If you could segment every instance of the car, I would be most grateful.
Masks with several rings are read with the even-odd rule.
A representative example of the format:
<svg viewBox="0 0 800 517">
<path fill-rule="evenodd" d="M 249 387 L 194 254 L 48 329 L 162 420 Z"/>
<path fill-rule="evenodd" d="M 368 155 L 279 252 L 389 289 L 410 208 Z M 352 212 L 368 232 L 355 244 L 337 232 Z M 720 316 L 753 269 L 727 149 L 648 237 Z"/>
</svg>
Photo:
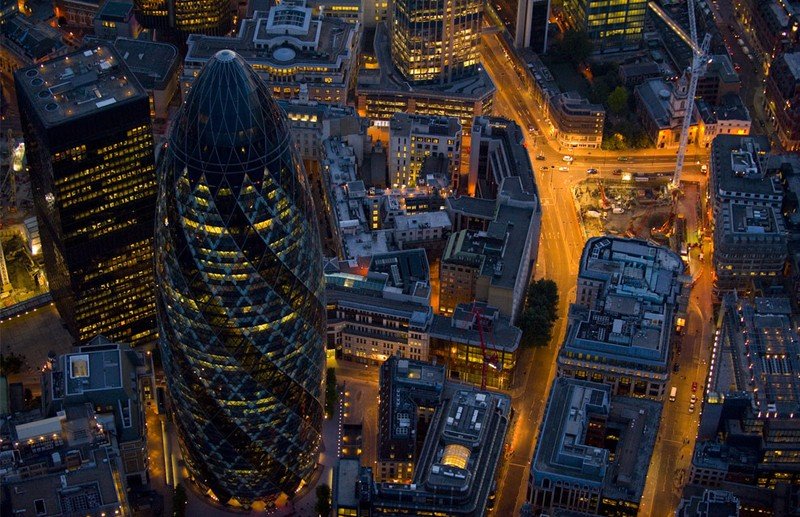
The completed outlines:
<svg viewBox="0 0 800 517">
<path fill-rule="evenodd" d="M 623 172 L 622 169 L 618 169 L 620 168 L 616 169 L 615 169 L 612 174 L 616 176 L 618 176 L 622 175 Z"/>
<path fill-rule="evenodd" d="M 544 166 L 540 167 L 540 169 L 542 172 L 545 172 L 549 170 L 549 167 L 548 166 Z"/>
<path fill-rule="evenodd" d="M 531 124 L 528 127 L 529 134 L 530 133 L 535 133 L 536 131 L 536 129 L 535 125 Z"/>
<path fill-rule="evenodd" d="M 692 394 L 690 400 L 691 400 L 691 404 L 695 404 L 697 401 L 697 396 L 694 394 Z"/>
<path fill-rule="evenodd" d="M 700 170 L 702 174 L 706 174 L 708 170 L 708 166 L 704 164 L 701 166 Z"/>
<path fill-rule="evenodd" d="M 742 68 L 738 63 L 734 63 L 734 68 L 736 72 L 740 72 Z"/>
<path fill-rule="evenodd" d="M 563 161 L 567 162 L 571 162 L 575 159 L 573 157 L 569 155 L 565 155 L 564 157 L 563 155 Z"/>
<path fill-rule="evenodd" d="M 566 172 L 569 171 L 569 167 L 565 166 L 562 166 L 558 167 L 558 170 L 562 172 Z"/>
<path fill-rule="evenodd" d="M 540 154 L 536 156 L 536 160 L 544 160 L 547 158 L 542 154 Z"/>
<path fill-rule="evenodd" d="M 678 363 L 674 363 L 673 368 L 673 372 L 676 373 L 679 371 L 680 367 Z"/>
<path fill-rule="evenodd" d="M 692 385 L 691 390 L 692 388 L 692 392 L 696 392 L 698 387 L 698 386 L 697 382 L 693 382 Z"/>
<path fill-rule="evenodd" d="M 625 156 L 621 156 L 616 159 L 620 162 L 627 162 L 631 159 L 629 157 Z"/>
<path fill-rule="evenodd" d="M 692 402 L 689 406 L 689 413 L 693 413 L 695 409 L 695 404 L 693 403 Z"/>
<path fill-rule="evenodd" d="M 585 172 L 588 174 L 597 174 L 599 173 L 598 169 L 594 168 L 590 168 Z"/>
</svg>

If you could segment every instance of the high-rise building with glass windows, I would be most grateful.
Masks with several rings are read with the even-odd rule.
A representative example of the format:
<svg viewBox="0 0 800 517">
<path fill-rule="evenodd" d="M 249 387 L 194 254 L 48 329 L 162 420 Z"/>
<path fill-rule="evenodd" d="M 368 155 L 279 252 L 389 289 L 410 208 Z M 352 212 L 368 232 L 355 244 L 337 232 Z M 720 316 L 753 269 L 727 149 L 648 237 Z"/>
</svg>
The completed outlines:
<svg viewBox="0 0 800 517">
<path fill-rule="evenodd" d="M 568 28 L 580 31 L 586 31 L 589 38 L 594 44 L 596 50 L 604 51 L 608 50 L 628 48 L 637 46 L 643 37 L 647 0 L 564 0 L 562 9 L 563 21 Z"/>
<path fill-rule="evenodd" d="M 173 126 L 165 156 L 159 166 L 159 193 L 156 234 L 156 274 L 158 286 L 158 317 L 165 373 L 176 414 L 181 445 L 194 481 L 224 503 L 248 505 L 257 500 L 274 500 L 282 494 L 293 494 L 308 479 L 317 465 L 323 415 L 321 400 L 324 362 L 325 308 L 320 239 L 306 175 L 282 112 L 270 95 L 268 87 L 238 54 L 224 49 L 209 60 L 198 75 Z"/>
<path fill-rule="evenodd" d="M 395 65 L 408 82 L 415 84 L 445 84 L 477 73 L 480 60 L 481 29 L 483 14 L 483 0 L 394 0 L 391 9 L 391 54 Z"/>
<path fill-rule="evenodd" d="M 154 279 L 152 264 L 154 219 L 157 188 L 148 95 L 111 45 L 101 45 L 69 54 L 16 72 L 15 79 L 47 278 L 58 310 L 75 340 L 84 343 L 99 333 L 115 341 L 137 345 L 155 342 L 156 335 Z"/>
<path fill-rule="evenodd" d="M 168 41 L 185 48 L 185 38 L 190 34 L 205 34 L 219 36 L 228 34 L 233 26 L 233 16 L 230 0 L 134 0 L 136 11 L 136 19 L 145 27 L 155 31 L 156 37 L 159 41 Z"/>
</svg>

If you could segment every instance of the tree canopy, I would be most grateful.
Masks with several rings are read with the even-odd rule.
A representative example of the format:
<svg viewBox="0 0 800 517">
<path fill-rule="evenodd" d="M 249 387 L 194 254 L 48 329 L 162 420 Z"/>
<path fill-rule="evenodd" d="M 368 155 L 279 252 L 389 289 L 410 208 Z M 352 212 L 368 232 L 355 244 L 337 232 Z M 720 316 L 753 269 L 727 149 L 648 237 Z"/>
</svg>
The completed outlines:
<svg viewBox="0 0 800 517">
<path fill-rule="evenodd" d="M 329 486 L 323 483 L 317 486 L 316 491 L 317 499 L 315 505 L 315 510 L 317 514 L 326 517 L 330 514 L 331 508 L 331 490 Z"/>
<path fill-rule="evenodd" d="M 607 104 L 612 113 L 620 115 L 626 112 L 628 108 L 628 102 L 629 94 L 627 89 L 622 86 L 618 86 L 607 96 Z"/>
<path fill-rule="evenodd" d="M 570 29 L 565 32 L 561 44 L 561 50 L 569 60 L 576 64 L 583 62 L 589 57 L 593 49 L 593 44 L 588 35 L 585 31 L 578 31 Z"/>
<path fill-rule="evenodd" d="M 552 336 L 552 331 L 554 324 L 558 317 L 558 304 L 559 298 L 557 284 L 551 280 L 540 279 L 534 282 L 529 286 L 526 296 L 526 302 L 524 308 L 517 317 L 516 325 L 523 331 L 522 344 L 527 347 L 534 346 L 543 346 L 548 344 Z"/>
</svg>

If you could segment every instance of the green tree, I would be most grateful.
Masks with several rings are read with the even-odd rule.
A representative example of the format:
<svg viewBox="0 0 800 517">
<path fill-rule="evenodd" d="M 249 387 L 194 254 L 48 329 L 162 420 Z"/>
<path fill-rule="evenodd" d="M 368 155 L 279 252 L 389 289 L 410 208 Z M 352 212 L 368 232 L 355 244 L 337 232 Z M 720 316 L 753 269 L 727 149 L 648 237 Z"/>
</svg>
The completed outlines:
<svg viewBox="0 0 800 517">
<path fill-rule="evenodd" d="M 592 86 L 589 97 L 589 101 L 596 103 L 605 104 L 611 91 L 611 89 L 605 81 L 601 80 L 596 80 L 592 82 Z"/>
<path fill-rule="evenodd" d="M 335 407 L 338 400 L 338 393 L 336 379 L 335 368 L 328 368 L 326 378 L 325 408 L 326 418 L 332 418 L 335 411 Z"/>
<path fill-rule="evenodd" d="M 7 354 L 0 354 L 0 375 L 6 376 L 19 373 L 22 369 L 25 363 L 25 357 L 19 354 L 13 353 Z"/>
<path fill-rule="evenodd" d="M 185 489 L 182 484 L 178 484 L 175 489 L 173 493 L 173 517 L 184 517 L 186 514 L 186 506 L 188 501 Z"/>
<path fill-rule="evenodd" d="M 617 86 L 608 96 L 607 100 L 607 104 L 612 113 L 619 115 L 624 114 L 628 109 L 628 100 L 629 94 L 627 89 L 621 86 Z"/>
<path fill-rule="evenodd" d="M 578 31 L 570 29 L 565 32 L 561 44 L 561 50 L 569 60 L 575 64 L 583 63 L 591 53 L 593 49 L 593 44 L 585 31 Z"/>
<path fill-rule="evenodd" d="M 315 505 L 315 510 L 317 514 L 323 517 L 328 517 L 331 510 L 331 490 L 329 486 L 323 483 L 317 486 L 316 491 L 317 499 Z"/>
<path fill-rule="evenodd" d="M 522 341 L 522 346 L 540 346 L 547 345 L 551 338 L 554 324 L 558 317 L 558 304 L 559 298 L 557 285 L 551 280 L 541 279 L 531 284 L 527 291 L 525 308 L 518 316 L 516 324 L 523 332 Z"/>
</svg>

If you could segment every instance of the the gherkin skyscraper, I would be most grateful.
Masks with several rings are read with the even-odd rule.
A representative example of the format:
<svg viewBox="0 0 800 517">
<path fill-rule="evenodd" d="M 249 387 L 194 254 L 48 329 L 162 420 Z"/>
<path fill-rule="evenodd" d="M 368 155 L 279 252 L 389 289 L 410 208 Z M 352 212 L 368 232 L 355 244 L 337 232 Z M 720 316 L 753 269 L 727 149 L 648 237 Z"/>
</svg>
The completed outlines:
<svg viewBox="0 0 800 517">
<path fill-rule="evenodd" d="M 318 459 L 323 413 L 321 402 L 324 359 L 324 300 L 321 249 L 305 172 L 291 142 L 287 124 L 264 84 L 238 54 L 226 50 L 218 52 L 199 74 L 174 125 L 160 168 L 160 182 L 156 235 L 156 272 L 159 290 L 158 315 L 165 372 L 177 419 L 182 448 L 194 479 L 223 502 L 248 505 L 256 500 L 273 500 L 281 494 L 292 494 L 313 472 Z"/>
</svg>

